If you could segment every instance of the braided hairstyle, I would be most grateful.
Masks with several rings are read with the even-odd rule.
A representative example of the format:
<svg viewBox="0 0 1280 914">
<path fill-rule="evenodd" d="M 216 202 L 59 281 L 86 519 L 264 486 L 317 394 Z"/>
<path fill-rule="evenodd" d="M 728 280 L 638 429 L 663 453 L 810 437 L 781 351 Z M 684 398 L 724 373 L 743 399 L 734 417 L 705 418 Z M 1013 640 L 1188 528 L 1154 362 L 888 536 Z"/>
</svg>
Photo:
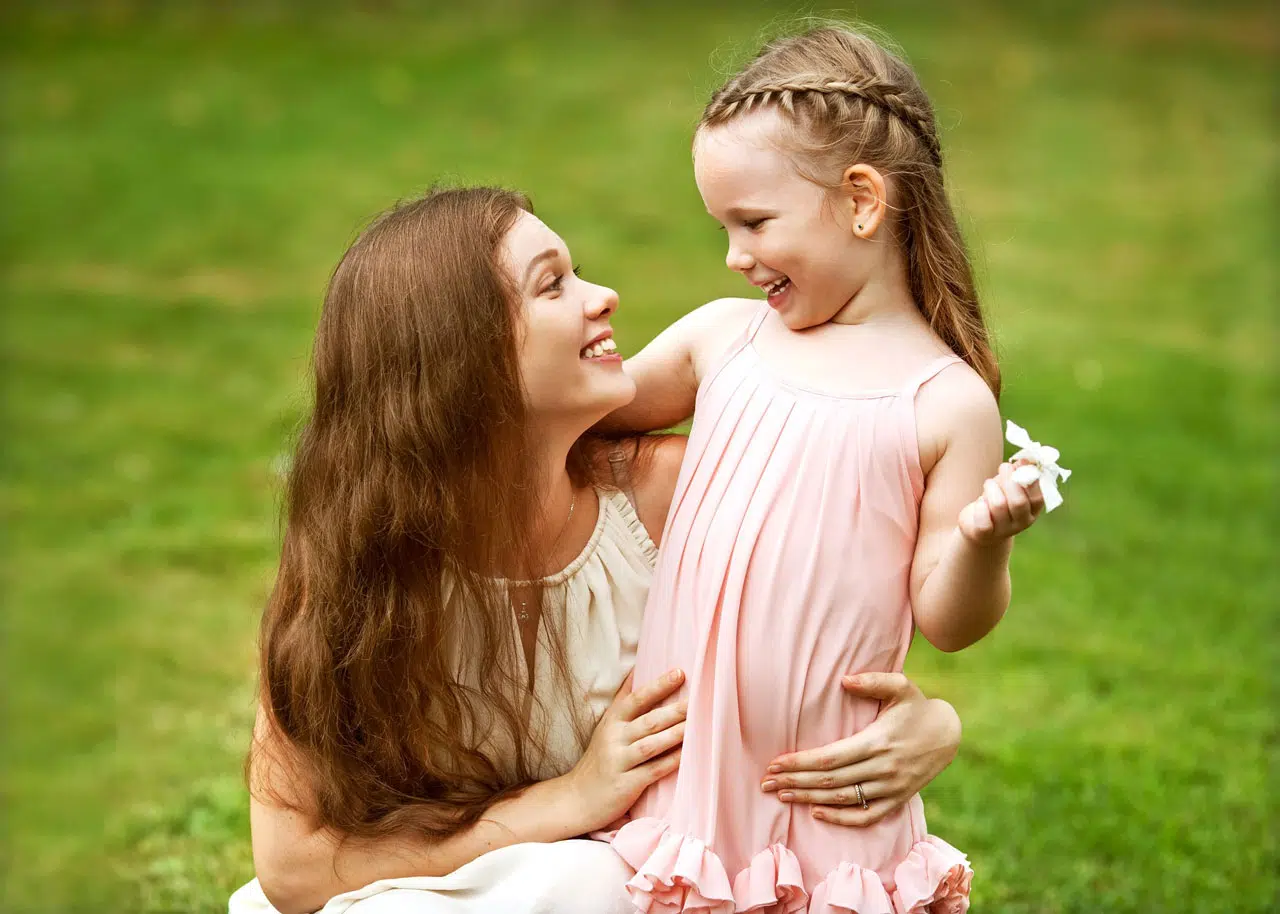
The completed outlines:
<svg viewBox="0 0 1280 914">
<path fill-rule="evenodd" d="M 891 203 L 898 214 L 893 229 L 906 254 L 910 290 L 916 303 L 936 333 L 983 378 L 998 397 L 1001 377 L 978 299 L 969 257 L 944 185 L 941 150 L 933 108 L 911 67 L 871 38 L 847 28 L 826 26 L 768 43 L 745 68 L 714 93 L 699 122 L 699 130 L 722 126 L 749 113 L 774 108 L 796 128 L 779 139 L 794 155 L 804 177 L 835 191 L 847 167 L 861 163 L 875 167 L 889 178 Z"/>
</svg>

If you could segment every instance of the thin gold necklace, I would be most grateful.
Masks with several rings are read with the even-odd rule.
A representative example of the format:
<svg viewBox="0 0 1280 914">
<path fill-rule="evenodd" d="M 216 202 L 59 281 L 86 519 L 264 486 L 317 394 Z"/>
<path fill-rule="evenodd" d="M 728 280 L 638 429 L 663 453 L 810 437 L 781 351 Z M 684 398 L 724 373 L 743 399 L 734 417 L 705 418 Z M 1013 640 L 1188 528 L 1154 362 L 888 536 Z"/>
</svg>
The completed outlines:
<svg viewBox="0 0 1280 914">
<path fill-rule="evenodd" d="M 553 553 L 562 538 L 572 519 L 576 504 L 576 491 L 571 490 L 571 501 L 566 519 L 560 530 L 549 551 Z M 522 624 L 528 622 L 530 615 L 527 608 L 527 601 L 520 599 L 517 614 L 517 618 Z"/>
</svg>

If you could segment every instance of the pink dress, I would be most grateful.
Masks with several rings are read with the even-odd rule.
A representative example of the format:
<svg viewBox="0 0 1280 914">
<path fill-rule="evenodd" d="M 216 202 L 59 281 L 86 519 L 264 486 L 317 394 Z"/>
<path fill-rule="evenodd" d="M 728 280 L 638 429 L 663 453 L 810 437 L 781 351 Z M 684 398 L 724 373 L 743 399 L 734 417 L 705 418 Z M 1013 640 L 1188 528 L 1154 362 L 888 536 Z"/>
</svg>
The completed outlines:
<svg viewBox="0 0 1280 914">
<path fill-rule="evenodd" d="M 768 306 L 701 384 L 688 449 L 676 488 L 642 625 L 634 682 L 647 682 L 675 666 L 686 671 L 690 706 L 681 769 L 643 794 L 612 844 L 636 872 L 627 887 L 641 912 L 807 912 L 811 914 L 959 914 L 967 909 L 971 870 L 961 852 L 927 833 L 919 796 L 876 825 L 861 830 L 819 822 L 806 804 L 789 805 L 758 789 L 768 764 L 781 752 L 817 747 L 854 734 L 877 717 L 878 703 L 854 698 L 841 689 L 841 676 L 854 671 L 900 671 L 914 631 L 908 584 L 924 483 L 916 436 L 914 397 L 920 386 L 958 359 L 947 356 L 925 367 L 903 388 L 844 396 L 803 389 L 774 376 L 751 344 Z"/>
</svg>

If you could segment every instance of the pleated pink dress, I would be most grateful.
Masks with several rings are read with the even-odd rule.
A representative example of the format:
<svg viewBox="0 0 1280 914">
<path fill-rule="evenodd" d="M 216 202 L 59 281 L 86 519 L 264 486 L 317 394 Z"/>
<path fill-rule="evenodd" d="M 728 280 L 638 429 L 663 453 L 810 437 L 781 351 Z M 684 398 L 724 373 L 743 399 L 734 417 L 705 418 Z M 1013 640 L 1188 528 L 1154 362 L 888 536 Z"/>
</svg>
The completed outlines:
<svg viewBox="0 0 1280 914">
<path fill-rule="evenodd" d="M 641 631 L 634 681 L 641 684 L 676 666 L 686 671 L 689 715 L 680 770 L 644 793 L 611 843 L 635 872 L 627 888 L 641 912 L 808 912 L 814 914 L 957 914 L 967 910 L 971 871 L 963 853 L 927 833 L 920 797 L 872 827 L 858 829 L 819 822 L 808 805 L 786 804 L 759 789 L 768 764 L 782 752 L 818 747 L 856 733 L 876 718 L 877 702 L 853 698 L 840 687 L 845 673 L 902 670 L 914 628 L 908 591 L 923 486 L 913 402 L 919 388 L 958 359 L 949 356 L 923 367 L 901 388 L 846 396 L 821 393 L 786 383 L 763 363 L 751 341 L 767 313 L 767 305 L 701 384 L 690 440 L 671 508 Z"/>
</svg>

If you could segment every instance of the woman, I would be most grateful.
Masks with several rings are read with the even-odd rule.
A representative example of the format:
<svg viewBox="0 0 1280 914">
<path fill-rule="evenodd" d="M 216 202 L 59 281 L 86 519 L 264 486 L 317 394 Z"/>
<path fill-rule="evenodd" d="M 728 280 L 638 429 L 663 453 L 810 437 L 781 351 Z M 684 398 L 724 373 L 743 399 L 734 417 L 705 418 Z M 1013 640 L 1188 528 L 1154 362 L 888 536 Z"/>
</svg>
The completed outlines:
<svg viewBox="0 0 1280 914">
<path fill-rule="evenodd" d="M 361 912 L 632 911 L 622 885 L 631 874 L 606 844 L 575 839 L 617 821 L 646 786 L 676 770 L 683 727 L 679 670 L 653 683 L 627 683 L 659 536 L 671 501 L 685 441 L 676 435 L 613 443 L 590 437 L 587 429 L 635 395 L 608 328 L 617 295 L 577 276 L 563 241 L 533 215 L 526 199 L 510 192 L 482 188 L 438 191 L 385 213 L 354 242 L 333 275 L 314 345 L 315 402 L 291 470 L 282 560 L 261 633 L 261 702 L 249 764 L 254 858 L 259 878 L 232 898 L 232 912 L 276 908 L 282 912 L 360 908 Z M 791 756 L 784 780 L 800 800 L 846 806 L 841 822 L 862 826 L 897 808 L 951 761 L 960 730 L 951 706 L 925 698 L 902 677 L 873 677 L 860 693 L 889 703 L 875 723 L 850 739 Z M 855 807 L 854 783 L 877 802 Z"/>
</svg>

